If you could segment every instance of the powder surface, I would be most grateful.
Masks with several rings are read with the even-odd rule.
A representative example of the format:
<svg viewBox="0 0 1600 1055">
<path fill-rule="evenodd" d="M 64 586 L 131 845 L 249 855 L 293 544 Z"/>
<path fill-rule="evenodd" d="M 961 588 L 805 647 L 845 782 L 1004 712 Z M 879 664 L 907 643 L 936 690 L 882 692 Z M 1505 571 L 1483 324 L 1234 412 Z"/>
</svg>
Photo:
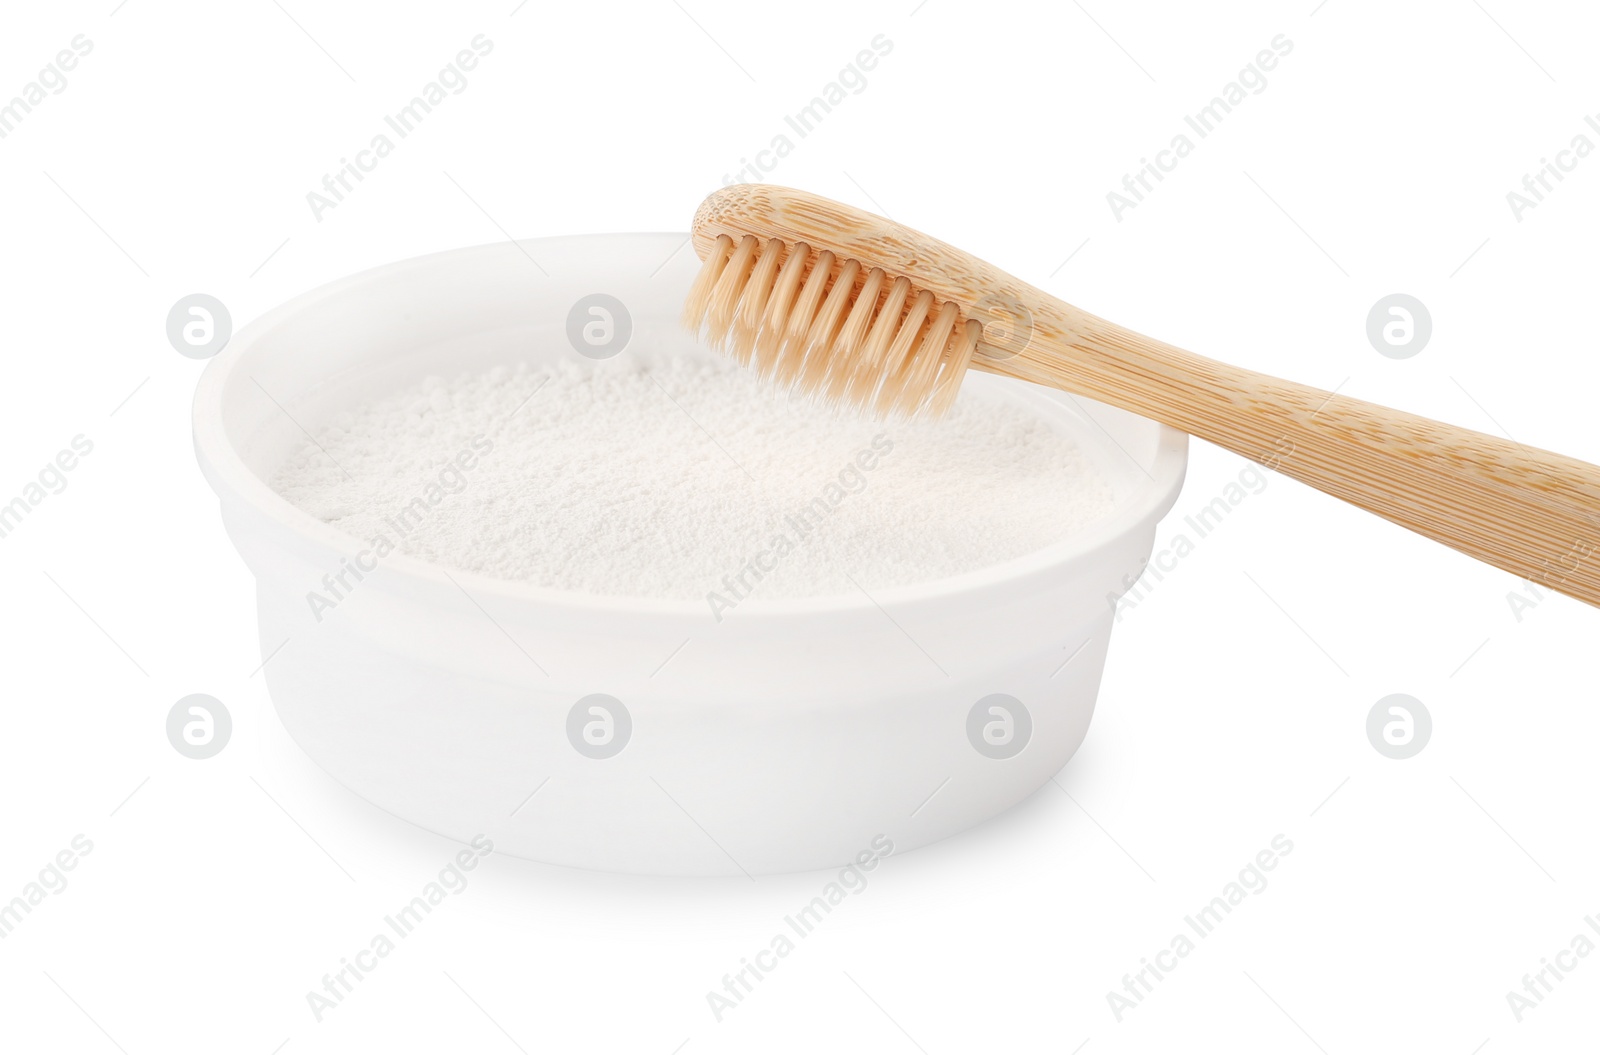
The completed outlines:
<svg viewBox="0 0 1600 1055">
<path fill-rule="evenodd" d="M 291 502 L 372 547 L 380 559 L 392 549 L 455 569 L 590 594 L 698 600 L 731 608 L 744 600 L 851 594 L 957 575 L 1028 554 L 1064 538 L 1111 511 L 1112 494 L 1068 437 L 1025 409 L 992 394 L 965 391 L 950 414 L 937 422 L 875 423 L 832 412 L 772 390 L 731 361 L 676 358 L 650 362 L 632 356 L 602 363 L 504 367 L 451 380 L 434 377 L 338 416 L 281 467 L 273 487 Z"/>
</svg>

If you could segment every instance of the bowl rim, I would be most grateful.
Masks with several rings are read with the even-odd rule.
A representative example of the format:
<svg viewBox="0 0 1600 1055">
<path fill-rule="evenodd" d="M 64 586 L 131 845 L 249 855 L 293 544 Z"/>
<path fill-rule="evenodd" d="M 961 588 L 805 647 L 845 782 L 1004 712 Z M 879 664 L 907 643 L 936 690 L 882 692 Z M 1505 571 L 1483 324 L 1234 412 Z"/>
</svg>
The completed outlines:
<svg viewBox="0 0 1600 1055">
<path fill-rule="evenodd" d="M 312 305 L 365 282 L 445 258 L 511 245 L 532 248 L 559 242 L 650 239 L 687 245 L 688 232 L 609 232 L 494 241 L 418 255 L 368 268 L 311 288 L 266 311 L 235 333 L 222 350 L 207 362 L 196 386 L 191 415 L 196 456 L 204 476 L 221 500 L 235 499 L 281 532 L 326 552 L 333 567 L 359 539 L 311 515 L 278 493 L 249 467 L 227 437 L 221 398 L 245 353 L 282 323 Z M 1036 576 L 1069 570 L 1165 515 L 1175 503 L 1187 470 L 1187 433 L 1145 418 L 1156 430 L 1155 454 L 1148 465 L 1139 461 L 1145 477 L 1107 515 L 1055 543 L 1015 558 L 958 575 L 866 592 L 740 601 L 730 618 L 761 620 L 802 615 L 845 614 L 959 599 L 989 590 L 1021 587 Z M 588 593 L 547 587 L 451 568 L 397 551 L 382 558 L 382 569 L 425 589 L 446 591 L 586 614 L 708 618 L 706 601 Z"/>
</svg>

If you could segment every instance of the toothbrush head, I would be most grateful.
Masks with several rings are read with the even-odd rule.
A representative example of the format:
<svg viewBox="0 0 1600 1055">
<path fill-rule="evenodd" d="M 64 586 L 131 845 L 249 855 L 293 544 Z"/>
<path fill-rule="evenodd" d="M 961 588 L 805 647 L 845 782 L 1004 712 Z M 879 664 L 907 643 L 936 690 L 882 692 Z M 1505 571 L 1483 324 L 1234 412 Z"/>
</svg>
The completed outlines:
<svg viewBox="0 0 1600 1055">
<path fill-rule="evenodd" d="M 768 185 L 737 185 L 714 192 L 701 204 L 693 223 L 693 241 L 704 262 L 686 300 L 682 322 L 715 347 L 770 378 L 833 403 L 855 405 L 882 416 L 940 415 L 950 408 L 973 357 L 999 359 L 1012 355 L 1028 321 L 1021 297 L 1008 295 L 1014 280 L 963 252 L 882 217 L 807 193 Z"/>
</svg>

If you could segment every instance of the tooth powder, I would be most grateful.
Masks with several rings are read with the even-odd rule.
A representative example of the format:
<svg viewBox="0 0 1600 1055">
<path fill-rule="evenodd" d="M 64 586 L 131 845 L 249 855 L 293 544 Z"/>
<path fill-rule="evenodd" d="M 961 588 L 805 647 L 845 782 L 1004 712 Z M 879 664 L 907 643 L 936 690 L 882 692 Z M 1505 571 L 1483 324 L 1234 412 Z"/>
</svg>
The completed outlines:
<svg viewBox="0 0 1600 1055">
<path fill-rule="evenodd" d="M 949 415 L 939 421 L 871 422 L 772 391 L 746 370 L 722 360 L 671 358 L 652 362 L 630 355 L 624 362 L 505 367 L 449 379 L 432 377 L 336 416 L 280 468 L 273 487 L 291 503 L 353 537 L 352 561 L 368 571 L 393 552 L 467 572 L 578 593 L 701 601 L 718 620 L 747 600 L 857 594 L 960 575 L 1028 554 L 1061 540 L 1111 511 L 1113 495 L 1070 438 L 1022 406 L 991 393 L 965 390 Z M 347 577 L 315 592 L 329 608 L 352 586 Z"/>
</svg>

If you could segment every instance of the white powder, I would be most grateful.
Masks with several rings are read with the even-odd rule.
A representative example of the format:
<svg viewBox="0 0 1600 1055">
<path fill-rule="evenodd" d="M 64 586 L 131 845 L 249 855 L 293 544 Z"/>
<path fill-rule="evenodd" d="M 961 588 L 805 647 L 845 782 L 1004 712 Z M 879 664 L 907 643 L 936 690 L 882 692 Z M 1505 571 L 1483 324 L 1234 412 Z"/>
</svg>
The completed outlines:
<svg viewBox="0 0 1600 1055">
<path fill-rule="evenodd" d="M 1109 512 L 1112 494 L 1068 438 L 1017 405 L 968 391 L 939 422 L 873 423 L 829 412 L 771 390 L 730 361 L 677 359 L 646 365 L 633 357 L 590 365 L 502 368 L 450 381 L 436 377 L 340 416 L 283 466 L 273 484 L 286 499 L 364 542 L 461 570 L 593 594 L 724 601 L 843 594 L 949 577 L 1027 554 L 1060 540 Z"/>
</svg>

